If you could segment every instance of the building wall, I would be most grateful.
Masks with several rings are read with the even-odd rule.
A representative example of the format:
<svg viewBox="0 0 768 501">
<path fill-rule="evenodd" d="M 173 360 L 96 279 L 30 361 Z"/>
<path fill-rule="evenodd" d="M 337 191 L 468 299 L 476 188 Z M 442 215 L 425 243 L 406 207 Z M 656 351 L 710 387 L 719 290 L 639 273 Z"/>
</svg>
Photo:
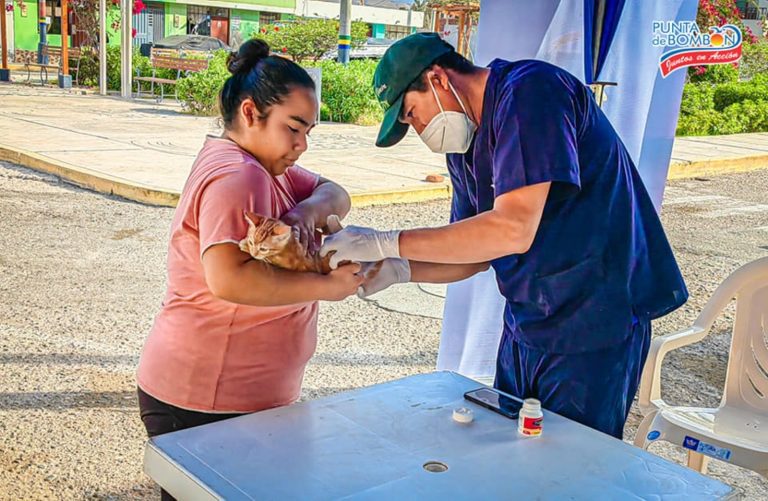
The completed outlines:
<svg viewBox="0 0 768 501">
<path fill-rule="evenodd" d="M 351 16 L 353 20 L 359 20 L 372 24 L 399 25 L 410 26 L 416 28 L 422 28 L 424 21 L 424 13 L 414 11 L 410 12 L 404 9 L 390 9 L 359 5 L 353 3 Z M 310 17 L 333 18 L 338 17 L 340 7 L 338 3 L 320 1 L 318 0 L 301 0 L 302 4 L 297 9 L 297 14 Z"/>
<path fill-rule="evenodd" d="M 289 20 L 298 15 L 329 18 L 338 16 L 339 4 L 312 0 L 219 0 L 221 5 L 231 4 L 234 8 L 230 9 L 230 41 L 234 46 L 250 38 L 253 32 L 259 29 L 259 10 L 281 13 L 281 20 Z M 423 13 L 353 5 L 353 19 L 364 21 L 372 25 L 372 37 L 385 37 L 389 27 L 395 25 L 417 27 L 423 26 Z M 36 50 L 39 40 L 37 24 L 38 20 L 38 3 L 33 0 L 25 0 L 26 16 L 22 17 L 21 8 L 14 1 L 14 44 L 18 49 Z M 165 0 L 165 21 L 164 32 L 165 36 L 186 34 L 187 26 L 187 4 L 172 0 Z M 109 9 L 107 24 L 108 45 L 112 46 L 120 46 L 120 32 L 111 28 L 114 21 L 119 18 L 119 8 Z M 61 35 L 48 35 L 48 44 L 59 47 L 61 43 Z"/>
<path fill-rule="evenodd" d="M 16 49 L 32 50 L 36 50 L 39 40 L 37 24 L 38 16 L 38 6 L 37 2 L 24 2 L 27 7 L 26 12 L 26 17 L 22 17 L 22 10 L 16 3 L 14 6 L 14 31 L 15 37 L 14 41 Z"/>
<path fill-rule="evenodd" d="M 257 11 L 234 9 L 230 11 L 230 45 L 234 48 L 239 47 L 239 45 L 251 38 L 252 33 L 259 31 L 259 23 L 260 13 Z"/>
<path fill-rule="evenodd" d="M 165 3 L 165 36 L 182 35 L 186 34 L 187 18 L 187 10 L 185 4 Z"/>
<path fill-rule="evenodd" d="M 223 0 L 222 3 L 245 4 L 268 7 L 274 7 L 289 10 L 292 12 L 296 9 L 296 0 L 233 0 L 229 3 L 227 0 Z"/>
<path fill-rule="evenodd" d="M 386 26 L 382 24 L 373 24 L 372 27 L 372 38 L 384 38 L 386 33 Z"/>
<path fill-rule="evenodd" d="M 14 44 L 16 48 L 28 50 L 37 50 L 39 41 L 38 24 L 38 6 L 37 2 L 26 1 L 25 4 L 27 6 L 26 17 L 22 16 L 22 9 L 14 2 Z M 47 37 L 47 43 L 51 46 L 61 46 L 62 36 L 48 33 Z M 71 45 L 71 35 L 67 40 Z"/>
</svg>

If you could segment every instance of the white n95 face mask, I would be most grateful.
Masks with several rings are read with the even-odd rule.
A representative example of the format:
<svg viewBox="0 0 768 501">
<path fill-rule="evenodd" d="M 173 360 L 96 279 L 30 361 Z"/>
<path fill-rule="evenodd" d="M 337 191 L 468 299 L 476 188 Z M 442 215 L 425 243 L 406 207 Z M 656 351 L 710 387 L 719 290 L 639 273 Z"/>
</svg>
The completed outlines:
<svg viewBox="0 0 768 501">
<path fill-rule="evenodd" d="M 428 81 L 441 112 L 435 116 L 421 133 L 420 138 L 433 152 L 445 154 L 450 153 L 463 153 L 467 152 L 471 144 L 472 139 L 477 127 L 469 118 L 464 105 L 452 85 L 448 83 L 450 89 L 462 108 L 463 112 L 449 111 L 444 110 L 431 80 Z"/>
</svg>

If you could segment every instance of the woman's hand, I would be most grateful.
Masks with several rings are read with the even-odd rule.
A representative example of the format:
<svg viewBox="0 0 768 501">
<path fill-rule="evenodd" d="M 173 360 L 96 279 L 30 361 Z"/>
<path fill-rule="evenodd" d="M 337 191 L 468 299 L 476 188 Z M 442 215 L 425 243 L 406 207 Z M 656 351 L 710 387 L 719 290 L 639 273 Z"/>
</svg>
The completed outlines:
<svg viewBox="0 0 768 501">
<path fill-rule="evenodd" d="M 328 275 L 325 275 L 327 287 L 322 298 L 329 301 L 340 301 L 352 295 L 356 294 L 363 281 L 362 274 L 358 275 L 361 269 L 361 265 L 357 263 L 351 263 L 339 266 L 337 269 L 331 271 Z"/>
<path fill-rule="evenodd" d="M 316 222 L 317 216 L 312 209 L 310 204 L 300 204 L 285 214 L 281 220 L 292 227 L 298 234 L 303 252 L 308 255 L 317 251 L 319 247 L 318 245 L 316 229 Z"/>
</svg>

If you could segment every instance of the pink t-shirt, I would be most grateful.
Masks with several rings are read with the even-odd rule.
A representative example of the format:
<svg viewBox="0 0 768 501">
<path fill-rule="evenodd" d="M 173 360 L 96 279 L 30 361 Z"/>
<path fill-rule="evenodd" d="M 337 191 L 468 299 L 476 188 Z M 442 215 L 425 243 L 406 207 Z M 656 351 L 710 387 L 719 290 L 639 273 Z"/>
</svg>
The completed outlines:
<svg viewBox="0 0 768 501">
<path fill-rule="evenodd" d="M 172 224 L 168 256 L 168 287 L 162 306 L 144 346 L 138 369 L 138 384 L 142 390 L 160 400 L 178 407 L 200 411 L 225 412 L 251 412 L 288 404 L 298 399 L 305 367 L 317 347 L 317 302 L 279 307 L 259 307 L 239 305 L 216 298 L 210 292 L 205 281 L 201 258 L 205 250 L 214 244 L 239 242 L 246 235 L 248 226 L 243 214 L 244 210 L 278 218 L 311 195 L 318 182 L 318 176 L 297 166 L 290 168 L 283 176 L 273 177 L 250 155 L 229 139 L 209 137 L 197 157 L 183 191 Z"/>
</svg>

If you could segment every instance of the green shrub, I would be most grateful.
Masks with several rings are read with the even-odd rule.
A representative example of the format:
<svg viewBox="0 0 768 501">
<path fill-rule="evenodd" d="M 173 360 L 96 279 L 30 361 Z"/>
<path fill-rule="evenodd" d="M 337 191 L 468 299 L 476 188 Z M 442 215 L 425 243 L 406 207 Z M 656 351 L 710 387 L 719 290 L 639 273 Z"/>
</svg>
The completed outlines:
<svg viewBox="0 0 768 501">
<path fill-rule="evenodd" d="M 739 103 L 735 103 L 724 110 L 724 114 L 727 120 L 738 121 L 740 128 L 739 132 L 747 133 L 752 132 L 768 131 L 768 99 L 763 100 L 746 100 Z"/>
<path fill-rule="evenodd" d="M 727 106 L 722 112 L 712 109 L 697 110 L 691 113 L 681 114 L 678 123 L 677 136 L 717 135 L 768 131 L 768 100 L 761 100 L 755 101 L 747 100 Z"/>
<path fill-rule="evenodd" d="M 690 68 L 689 71 L 690 82 L 695 83 L 701 83 L 720 84 L 732 82 L 737 82 L 739 79 L 739 70 L 731 64 L 718 64 L 704 67 L 703 73 L 699 74 L 699 70 L 695 67 Z"/>
<path fill-rule="evenodd" d="M 374 72 L 378 62 L 374 60 L 353 60 L 346 66 L 333 61 L 322 61 L 316 64 L 322 69 L 322 85 L 321 98 L 328 111 L 327 119 L 337 122 L 351 123 L 361 125 L 372 125 L 380 123 L 383 117 L 383 111 L 374 94 L 372 85 Z"/>
<path fill-rule="evenodd" d="M 683 116 L 691 115 L 703 110 L 710 110 L 714 109 L 714 98 L 715 87 L 707 83 L 691 83 L 684 86 L 681 104 L 680 113 Z"/>
<path fill-rule="evenodd" d="M 322 101 L 320 112 L 322 120 L 368 125 L 379 124 L 383 116 L 383 112 L 373 92 L 372 85 L 373 75 L 378 61 L 366 60 L 355 60 L 344 66 L 333 61 L 321 61 L 313 65 L 322 69 L 322 86 L 321 93 Z M 226 66 L 226 52 L 219 50 L 210 62 L 207 70 L 191 74 L 177 84 L 179 98 L 185 108 L 192 113 L 204 115 L 215 115 L 218 111 L 218 98 L 220 90 L 229 75 Z"/>
<path fill-rule="evenodd" d="M 721 114 L 712 109 L 705 109 L 701 110 L 696 110 L 686 114 L 681 114 L 679 118 L 676 133 L 677 136 L 695 136 L 710 135 L 712 130 L 716 128 L 721 119 Z"/>
<path fill-rule="evenodd" d="M 724 84 L 715 86 L 713 98 L 715 110 L 722 111 L 734 104 L 749 100 L 751 101 L 768 100 L 768 85 L 764 84 L 759 80 L 758 81 L 742 82 Z"/>
<path fill-rule="evenodd" d="M 206 115 L 214 115 L 218 113 L 218 97 L 223 84 L 230 75 L 227 69 L 226 62 L 228 51 L 221 50 L 216 52 L 209 62 L 208 68 L 204 71 L 193 73 L 182 79 L 177 85 L 178 97 L 185 109 L 195 114 Z"/>
<path fill-rule="evenodd" d="M 744 80 L 749 80 L 759 76 L 768 77 L 768 41 L 762 41 L 755 44 L 745 44 L 741 47 L 743 48 L 742 58 L 739 64 L 740 78 Z"/>
</svg>

